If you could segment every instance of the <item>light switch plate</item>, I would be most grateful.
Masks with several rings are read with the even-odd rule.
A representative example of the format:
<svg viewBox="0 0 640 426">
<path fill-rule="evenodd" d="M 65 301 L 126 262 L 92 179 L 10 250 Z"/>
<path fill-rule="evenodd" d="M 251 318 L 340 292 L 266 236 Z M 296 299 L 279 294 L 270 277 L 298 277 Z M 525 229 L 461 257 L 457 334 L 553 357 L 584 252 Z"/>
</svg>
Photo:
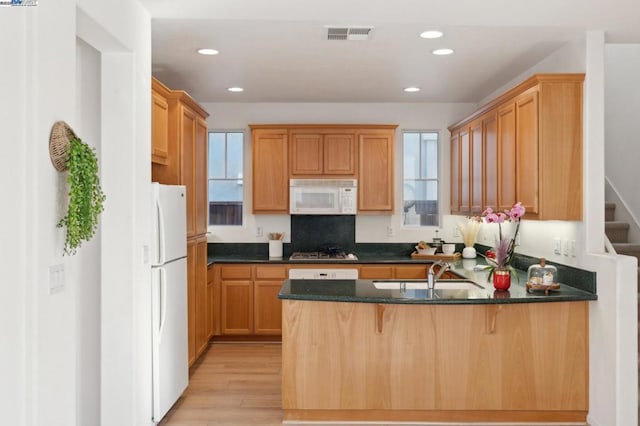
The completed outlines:
<svg viewBox="0 0 640 426">
<path fill-rule="evenodd" d="M 49 267 L 49 294 L 54 294 L 60 292 L 64 289 L 65 283 L 65 270 L 63 264 L 57 264 Z"/>
</svg>

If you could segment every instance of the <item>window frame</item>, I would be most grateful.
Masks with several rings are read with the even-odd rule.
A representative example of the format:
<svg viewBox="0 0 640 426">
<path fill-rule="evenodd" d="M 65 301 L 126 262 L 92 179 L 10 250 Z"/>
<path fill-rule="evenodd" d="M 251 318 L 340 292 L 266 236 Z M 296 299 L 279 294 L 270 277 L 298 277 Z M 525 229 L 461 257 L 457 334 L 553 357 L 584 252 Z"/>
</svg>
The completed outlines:
<svg viewBox="0 0 640 426">
<path fill-rule="evenodd" d="M 247 218 L 247 176 L 246 172 L 247 152 L 247 133 L 246 129 L 208 129 L 207 132 L 207 228 L 214 230 L 237 230 L 246 228 Z M 211 178 L 209 174 L 209 135 L 213 133 L 225 133 L 225 159 L 224 166 L 226 175 L 228 170 L 227 157 L 227 135 L 231 133 L 238 133 L 242 135 L 242 204 L 241 219 L 242 223 L 237 225 L 227 224 L 210 224 L 210 204 L 209 193 L 210 189 L 209 185 L 211 181 L 227 181 L 238 180 L 237 178 L 231 179 Z"/>
<path fill-rule="evenodd" d="M 442 158 L 443 154 L 442 136 L 443 132 L 441 130 L 427 129 L 401 129 L 401 145 L 400 150 L 401 164 L 400 187 L 400 207 L 399 212 L 400 228 L 404 230 L 433 229 L 439 229 L 442 227 L 443 213 L 442 205 L 443 201 L 442 193 L 443 179 L 442 171 L 443 162 Z M 404 203 L 405 161 L 404 153 L 405 145 L 405 134 L 410 133 L 419 134 L 420 141 L 422 139 L 421 134 L 432 133 L 437 135 L 437 171 L 435 179 L 414 179 L 417 181 L 435 181 L 437 185 L 437 200 L 438 204 L 437 215 L 437 224 L 433 225 L 410 225 L 405 223 Z M 419 166 L 421 172 L 423 167 L 421 156 Z"/>
</svg>

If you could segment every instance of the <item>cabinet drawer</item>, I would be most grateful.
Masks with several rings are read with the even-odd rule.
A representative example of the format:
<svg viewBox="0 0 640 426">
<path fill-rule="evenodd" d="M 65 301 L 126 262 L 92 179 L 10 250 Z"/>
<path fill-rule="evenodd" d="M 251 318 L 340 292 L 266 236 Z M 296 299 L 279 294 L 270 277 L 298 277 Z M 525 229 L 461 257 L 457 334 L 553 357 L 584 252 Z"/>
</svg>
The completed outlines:
<svg viewBox="0 0 640 426">
<path fill-rule="evenodd" d="M 252 267 L 249 265 L 235 265 L 233 266 L 221 266 L 221 277 L 223 280 L 244 279 L 251 279 L 251 271 Z"/>
<path fill-rule="evenodd" d="M 286 279 L 287 275 L 285 266 L 256 266 L 256 279 L 282 279 L 282 280 Z"/>
</svg>

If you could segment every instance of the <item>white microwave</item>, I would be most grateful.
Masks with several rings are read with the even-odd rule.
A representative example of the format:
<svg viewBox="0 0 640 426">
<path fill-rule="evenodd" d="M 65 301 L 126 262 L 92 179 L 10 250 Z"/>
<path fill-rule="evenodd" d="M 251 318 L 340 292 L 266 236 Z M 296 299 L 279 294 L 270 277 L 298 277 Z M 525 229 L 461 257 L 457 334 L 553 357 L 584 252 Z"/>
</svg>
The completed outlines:
<svg viewBox="0 0 640 426">
<path fill-rule="evenodd" d="M 357 180 L 353 179 L 290 179 L 290 214 L 317 215 L 355 215 L 357 211 Z"/>
</svg>

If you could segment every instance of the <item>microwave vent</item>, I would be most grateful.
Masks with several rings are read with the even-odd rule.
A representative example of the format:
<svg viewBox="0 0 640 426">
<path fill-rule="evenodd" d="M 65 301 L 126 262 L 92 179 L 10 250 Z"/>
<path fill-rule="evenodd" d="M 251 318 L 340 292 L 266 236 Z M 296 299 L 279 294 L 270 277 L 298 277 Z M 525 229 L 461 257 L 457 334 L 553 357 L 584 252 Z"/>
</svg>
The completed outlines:
<svg viewBox="0 0 640 426">
<path fill-rule="evenodd" d="M 295 187 L 357 187 L 357 180 L 353 179 L 290 179 L 290 186 Z"/>
</svg>

